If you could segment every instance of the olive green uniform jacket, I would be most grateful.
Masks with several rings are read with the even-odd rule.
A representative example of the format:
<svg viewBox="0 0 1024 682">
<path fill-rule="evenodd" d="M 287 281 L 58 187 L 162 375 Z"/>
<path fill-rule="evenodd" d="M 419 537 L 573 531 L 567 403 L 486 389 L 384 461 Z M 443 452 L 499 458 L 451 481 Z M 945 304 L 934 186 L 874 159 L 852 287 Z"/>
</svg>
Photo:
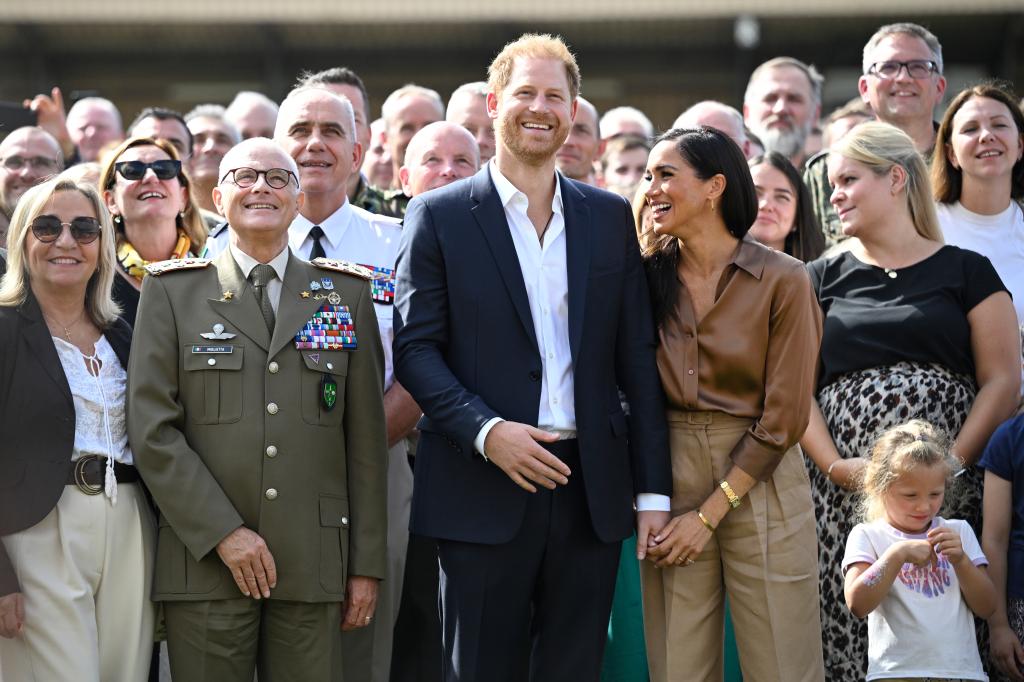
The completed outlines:
<svg viewBox="0 0 1024 682">
<path fill-rule="evenodd" d="M 366 280 L 289 257 L 272 339 L 254 294 L 228 249 L 206 267 L 176 267 L 144 279 L 129 367 L 128 430 L 135 461 L 160 511 L 154 589 L 155 601 L 236 599 L 242 594 L 215 550 L 220 540 L 241 525 L 258 533 L 267 543 L 277 566 L 278 582 L 270 598 L 309 602 L 343 601 L 347 576 L 385 576 L 387 447 L 383 405 L 383 357 L 370 291 Z M 309 284 L 327 278 L 353 316 L 357 345 L 355 350 L 297 350 L 294 336 L 327 300 Z M 331 410 L 324 407 L 321 382 L 326 375 L 337 383 L 337 401 Z M 216 332 L 214 325 L 223 325 L 219 339 L 200 336 Z"/>
</svg>

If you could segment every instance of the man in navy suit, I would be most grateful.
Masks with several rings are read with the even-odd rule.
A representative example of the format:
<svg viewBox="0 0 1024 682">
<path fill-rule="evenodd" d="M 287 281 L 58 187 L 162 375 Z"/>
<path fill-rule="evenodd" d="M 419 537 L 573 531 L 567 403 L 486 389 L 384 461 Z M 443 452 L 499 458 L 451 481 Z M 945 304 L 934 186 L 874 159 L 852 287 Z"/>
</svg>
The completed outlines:
<svg viewBox="0 0 1024 682">
<path fill-rule="evenodd" d="M 496 158 L 473 177 L 421 195 L 409 204 L 399 257 L 395 348 L 396 374 L 423 409 L 411 522 L 412 532 L 438 539 L 446 681 L 598 680 L 621 543 L 638 526 L 637 556 L 644 557 L 648 541 L 667 523 L 672 482 L 662 393 L 655 364 L 656 338 L 629 205 L 621 198 L 568 179 L 555 171 L 555 154 L 566 138 L 575 115 L 580 75 L 574 59 L 560 39 L 529 34 L 506 46 L 489 67 L 487 108 L 498 132 Z M 633 416 L 627 422 L 617 388 L 624 390 Z"/>
</svg>

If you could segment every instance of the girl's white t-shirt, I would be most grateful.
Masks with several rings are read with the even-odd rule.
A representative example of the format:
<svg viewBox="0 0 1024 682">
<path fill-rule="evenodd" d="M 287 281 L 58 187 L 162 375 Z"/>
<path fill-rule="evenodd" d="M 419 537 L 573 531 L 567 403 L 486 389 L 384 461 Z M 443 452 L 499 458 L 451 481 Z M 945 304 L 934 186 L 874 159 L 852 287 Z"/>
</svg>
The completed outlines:
<svg viewBox="0 0 1024 682">
<path fill-rule="evenodd" d="M 986 680 L 976 642 L 973 616 L 961 593 L 956 573 L 948 560 L 940 555 L 936 566 L 917 567 L 909 563 L 903 565 L 888 594 L 868 617 L 869 643 L 869 660 L 867 681 L 909 677 Z M 883 520 L 855 525 L 848 539 L 842 565 L 844 574 L 850 565 L 861 562 L 872 564 L 893 544 L 906 540 L 927 539 L 926 534 L 905 534 Z M 973 531 L 966 522 L 935 517 L 930 529 L 946 525 L 959 533 L 966 556 L 976 565 L 989 564 Z"/>
</svg>

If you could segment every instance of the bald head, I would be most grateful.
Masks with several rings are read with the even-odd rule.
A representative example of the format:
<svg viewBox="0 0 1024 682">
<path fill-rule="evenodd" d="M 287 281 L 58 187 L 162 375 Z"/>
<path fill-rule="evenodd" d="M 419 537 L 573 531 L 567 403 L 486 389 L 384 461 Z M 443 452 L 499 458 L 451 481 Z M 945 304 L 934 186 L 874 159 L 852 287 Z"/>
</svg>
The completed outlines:
<svg viewBox="0 0 1024 682">
<path fill-rule="evenodd" d="M 4 204 L 9 210 L 13 209 L 24 192 L 59 172 L 63 167 L 63 158 L 58 141 L 43 129 L 35 126 L 28 126 L 13 130 L 0 144 L 0 190 Z"/>
<path fill-rule="evenodd" d="M 723 103 L 711 100 L 705 100 L 693 105 L 682 113 L 673 124 L 672 128 L 694 128 L 702 126 L 714 128 L 728 135 L 740 148 L 749 159 L 749 142 L 745 133 L 743 116 L 738 110 Z"/>
<path fill-rule="evenodd" d="M 67 113 L 66 125 L 70 138 L 77 148 L 82 161 L 88 162 L 97 160 L 100 152 L 106 145 L 121 141 L 124 136 L 122 119 L 119 111 L 111 101 L 101 97 L 86 97 L 76 102 Z"/>
<path fill-rule="evenodd" d="M 275 248 L 286 243 L 287 231 L 303 203 L 304 196 L 299 189 L 297 167 L 293 159 L 273 141 L 267 138 L 255 137 L 246 140 L 235 146 L 224 155 L 220 167 L 221 180 L 212 193 L 217 212 L 226 218 L 232 231 L 232 239 L 244 252 L 254 255 L 253 251 L 246 248 L 258 244 L 270 244 Z M 241 168 L 263 171 L 250 186 L 240 187 L 231 177 L 225 178 L 226 174 Z M 267 181 L 265 172 L 273 169 L 284 169 L 292 173 L 284 187 L 274 188 Z"/>
<path fill-rule="evenodd" d="M 298 168 L 295 160 L 284 151 L 279 145 L 269 138 L 261 137 L 255 137 L 247 139 L 232 147 L 222 158 L 219 169 L 219 177 L 223 178 L 230 170 L 241 167 L 250 167 L 259 170 L 265 170 L 271 168 L 283 168 L 292 172 L 298 177 Z M 265 167 L 251 165 L 251 161 L 257 157 L 263 161 L 273 164 Z"/>
<path fill-rule="evenodd" d="M 414 197 L 426 191 L 446 185 L 459 179 L 471 176 L 478 170 L 480 162 L 479 148 L 473 136 L 461 125 L 446 120 L 429 124 L 415 134 L 407 147 L 405 161 L 399 172 L 403 191 L 409 196 Z"/>
</svg>

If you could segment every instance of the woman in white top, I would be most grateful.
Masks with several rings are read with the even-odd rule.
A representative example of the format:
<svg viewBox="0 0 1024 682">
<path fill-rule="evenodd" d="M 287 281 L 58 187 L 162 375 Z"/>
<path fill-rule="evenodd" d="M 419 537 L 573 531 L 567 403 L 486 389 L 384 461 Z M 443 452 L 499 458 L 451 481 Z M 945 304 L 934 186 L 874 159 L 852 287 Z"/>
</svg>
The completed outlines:
<svg viewBox="0 0 1024 682">
<path fill-rule="evenodd" d="M 997 84 L 981 84 L 964 90 L 957 95 L 946 110 L 937 134 L 936 151 L 932 160 L 931 175 L 938 216 L 946 243 L 977 252 L 989 258 L 1000 277 L 1011 293 L 1019 321 L 1024 323 L 1024 166 L 1024 118 L 1015 96 Z"/>
<path fill-rule="evenodd" d="M 131 334 L 110 294 L 116 263 L 110 219 L 95 189 L 60 176 L 29 190 L 20 200 L 9 229 L 9 268 L 0 285 L 0 468 L 5 473 L 0 479 L 0 679 L 22 682 L 79 681 L 90 682 L 135 682 L 146 679 L 153 644 L 154 616 L 149 596 L 155 531 L 153 517 L 134 465 L 125 430 L 126 367 Z"/>
</svg>

